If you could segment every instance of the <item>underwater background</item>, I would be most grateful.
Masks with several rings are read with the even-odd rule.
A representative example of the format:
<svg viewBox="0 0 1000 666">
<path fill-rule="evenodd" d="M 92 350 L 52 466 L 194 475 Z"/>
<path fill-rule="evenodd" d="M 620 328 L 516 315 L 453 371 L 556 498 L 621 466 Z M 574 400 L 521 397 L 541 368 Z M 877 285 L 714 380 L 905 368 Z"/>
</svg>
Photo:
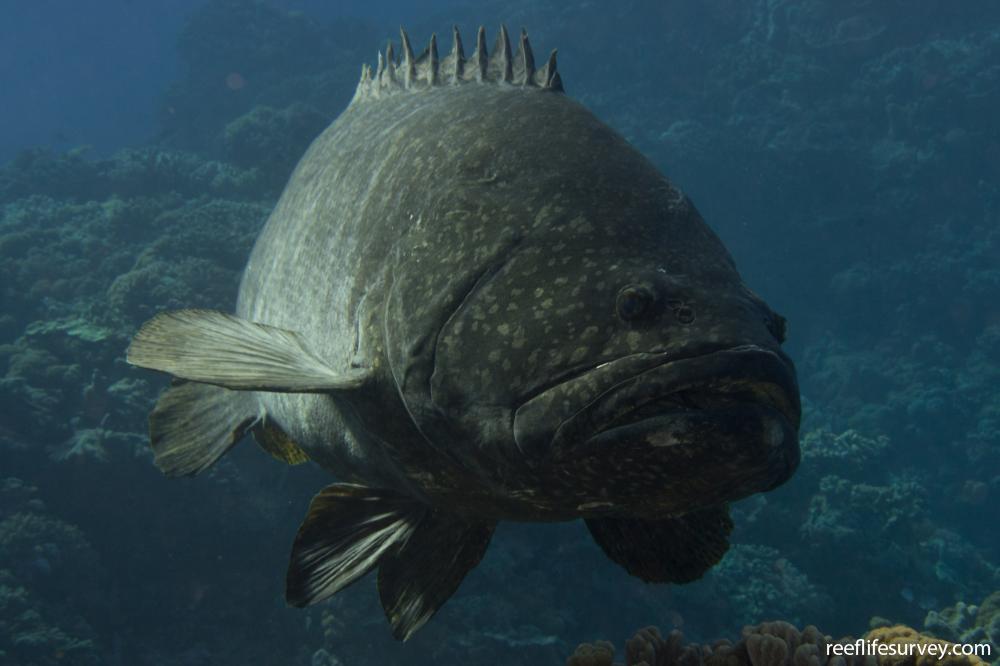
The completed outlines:
<svg viewBox="0 0 1000 666">
<path fill-rule="evenodd" d="M 1000 644 L 1000 2 L 923 0 L 523 0 L 381 4 L 234 0 L 0 2 L 0 533 L 0 664 L 222 665 L 487 664 L 608 664 L 604 646 L 574 651 L 579 643 L 608 639 L 619 646 L 616 662 L 640 664 L 642 650 L 655 646 L 655 666 L 684 660 L 647 630 L 624 642 L 647 624 L 682 632 L 688 642 L 738 641 L 742 627 L 776 619 L 838 637 L 897 622 L 942 639 Z M 491 42 L 500 23 L 528 29 L 537 54 L 557 46 L 565 91 L 623 134 L 687 193 L 733 254 L 746 281 L 789 321 L 788 351 L 797 363 L 803 398 L 802 464 L 790 483 L 735 504 L 733 545 L 721 564 L 698 582 L 681 586 L 648 586 L 608 561 L 581 524 L 501 525 L 485 558 L 433 620 L 405 645 L 392 638 L 370 578 L 306 611 L 285 607 L 283 592 L 289 546 L 312 495 L 332 480 L 313 466 L 285 467 L 251 445 L 240 446 L 208 472 L 194 479 L 166 480 L 153 466 L 146 437 L 146 417 L 166 378 L 126 366 L 123 351 L 139 325 L 159 310 L 182 307 L 231 309 L 250 246 L 306 146 L 350 101 L 362 67 L 404 24 L 416 45 L 456 24 L 470 37 L 482 22 Z"/>
</svg>

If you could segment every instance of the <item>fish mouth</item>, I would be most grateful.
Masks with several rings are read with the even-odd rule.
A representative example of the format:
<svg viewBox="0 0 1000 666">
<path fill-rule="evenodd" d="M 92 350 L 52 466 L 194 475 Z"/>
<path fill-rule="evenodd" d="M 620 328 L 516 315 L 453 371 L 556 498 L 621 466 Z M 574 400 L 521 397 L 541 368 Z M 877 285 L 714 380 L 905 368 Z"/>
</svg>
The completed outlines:
<svg viewBox="0 0 1000 666">
<path fill-rule="evenodd" d="M 661 354 L 636 354 L 603 364 L 550 388 L 518 408 L 514 419 L 514 437 L 529 459 L 569 460 L 589 456 L 599 461 L 612 458 L 648 461 L 669 476 L 681 470 L 690 477 L 696 463 L 731 469 L 734 480 L 726 498 L 772 488 L 788 479 L 799 462 L 798 430 L 802 413 L 793 363 L 779 350 L 750 344 L 679 358 Z"/>
</svg>

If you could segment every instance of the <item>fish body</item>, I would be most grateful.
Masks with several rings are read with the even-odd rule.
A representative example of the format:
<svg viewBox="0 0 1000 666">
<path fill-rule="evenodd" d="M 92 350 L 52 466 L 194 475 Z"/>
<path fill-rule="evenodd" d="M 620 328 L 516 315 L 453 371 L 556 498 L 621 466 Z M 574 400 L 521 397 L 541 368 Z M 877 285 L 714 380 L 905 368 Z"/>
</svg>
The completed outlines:
<svg viewBox="0 0 1000 666">
<path fill-rule="evenodd" d="M 439 59 L 435 41 L 416 59 L 404 34 L 398 61 L 390 47 L 375 72 L 366 67 L 353 102 L 305 153 L 253 249 L 243 276 L 235 315 L 202 311 L 166 312 L 145 325 L 130 347 L 129 361 L 188 380 L 166 391 L 150 418 L 156 463 L 169 474 L 194 474 L 212 463 L 248 431 L 270 452 L 289 463 L 312 459 L 339 480 L 316 496 L 296 539 L 288 576 L 288 598 L 298 605 L 318 602 L 377 567 L 381 599 L 398 638 L 407 638 L 443 604 L 482 555 L 498 520 L 551 521 L 583 518 L 608 556 L 646 581 L 685 581 L 698 577 L 724 554 L 731 525 L 725 503 L 785 482 L 798 464 L 799 401 L 793 365 L 780 348 L 785 323 L 741 281 L 730 255 L 687 198 L 622 137 L 564 94 L 553 56 L 537 69 L 525 34 L 513 56 L 505 29 L 489 55 L 480 29 L 475 52 L 466 59 L 457 31 L 451 55 Z"/>
</svg>

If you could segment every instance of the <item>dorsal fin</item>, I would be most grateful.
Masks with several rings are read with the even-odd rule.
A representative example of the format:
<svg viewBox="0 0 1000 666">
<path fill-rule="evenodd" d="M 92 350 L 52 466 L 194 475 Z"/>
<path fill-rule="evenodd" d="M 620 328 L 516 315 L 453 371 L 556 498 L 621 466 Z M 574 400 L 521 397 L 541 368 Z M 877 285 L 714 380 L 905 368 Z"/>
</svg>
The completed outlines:
<svg viewBox="0 0 1000 666">
<path fill-rule="evenodd" d="M 554 49 L 542 69 L 536 69 L 532 50 L 526 31 L 522 29 L 519 37 L 516 54 L 512 54 L 508 32 L 505 26 L 501 26 L 491 53 L 487 50 L 485 28 L 479 27 L 476 37 L 476 48 L 470 57 L 466 58 L 458 28 L 453 28 L 453 45 L 451 51 L 443 60 L 439 59 L 436 36 L 432 35 L 427 49 L 418 57 L 414 57 L 410 40 L 404 29 L 400 29 L 400 58 L 397 62 L 394 44 L 390 41 L 383 53 L 379 53 L 376 68 L 364 66 L 354 100 L 377 98 L 404 90 L 415 91 L 447 85 L 470 83 L 511 83 L 517 86 L 562 92 L 561 78 L 556 70 L 556 53 Z"/>
</svg>

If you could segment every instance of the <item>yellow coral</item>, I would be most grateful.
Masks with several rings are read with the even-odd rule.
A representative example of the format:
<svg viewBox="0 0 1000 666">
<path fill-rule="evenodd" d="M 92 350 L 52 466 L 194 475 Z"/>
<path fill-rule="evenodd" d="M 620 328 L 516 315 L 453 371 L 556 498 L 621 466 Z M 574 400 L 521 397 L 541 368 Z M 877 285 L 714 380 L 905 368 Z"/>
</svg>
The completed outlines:
<svg viewBox="0 0 1000 666">
<path fill-rule="evenodd" d="M 566 660 L 566 666 L 613 666 L 614 647 L 610 642 L 604 641 L 598 641 L 593 644 L 586 643 L 579 645 L 571 656 Z"/>
<path fill-rule="evenodd" d="M 913 654 L 880 654 L 877 659 L 878 666 L 988 666 L 980 657 L 955 654 L 952 651 L 957 644 L 920 633 L 904 624 L 873 629 L 865 635 L 865 640 L 872 641 L 878 640 L 882 644 L 901 646 L 905 645 L 922 646 L 936 645 L 940 647 L 932 652 L 920 653 L 916 648 L 910 648 Z M 940 659 L 940 650 L 946 650 L 946 655 Z"/>
</svg>

